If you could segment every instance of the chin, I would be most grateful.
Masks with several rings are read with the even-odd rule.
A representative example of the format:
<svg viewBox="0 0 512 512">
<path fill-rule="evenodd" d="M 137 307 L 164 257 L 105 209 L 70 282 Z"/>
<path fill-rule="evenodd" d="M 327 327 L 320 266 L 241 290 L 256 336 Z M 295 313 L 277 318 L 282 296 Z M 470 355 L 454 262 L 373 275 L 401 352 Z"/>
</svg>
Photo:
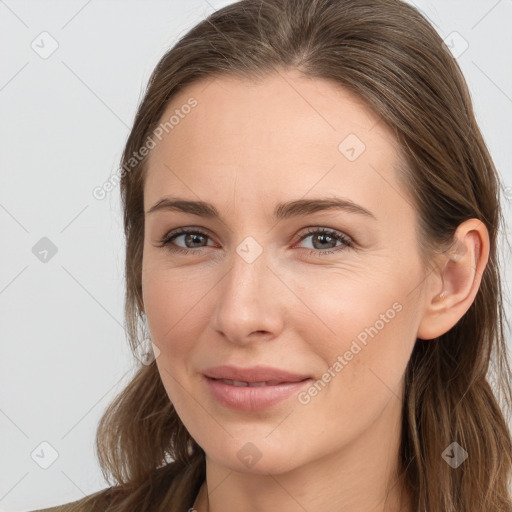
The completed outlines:
<svg viewBox="0 0 512 512">
<path fill-rule="evenodd" d="M 295 451 L 292 447 L 285 449 L 282 444 L 279 448 L 270 445 L 260 440 L 253 442 L 249 441 L 245 442 L 239 440 L 236 442 L 230 442 L 229 449 L 227 446 L 225 450 L 219 450 L 219 445 L 212 451 L 205 451 L 207 458 L 214 460 L 216 464 L 220 465 L 238 473 L 259 474 L 263 475 L 272 474 L 279 474 L 288 472 L 294 469 L 300 465 L 299 461 L 293 457 Z"/>
</svg>

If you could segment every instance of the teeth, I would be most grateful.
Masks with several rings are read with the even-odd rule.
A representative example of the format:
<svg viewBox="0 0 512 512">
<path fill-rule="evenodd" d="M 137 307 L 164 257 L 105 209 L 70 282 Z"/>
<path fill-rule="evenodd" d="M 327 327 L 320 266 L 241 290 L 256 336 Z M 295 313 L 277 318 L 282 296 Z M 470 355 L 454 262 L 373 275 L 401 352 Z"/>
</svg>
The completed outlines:
<svg viewBox="0 0 512 512">
<path fill-rule="evenodd" d="M 226 382 L 235 386 L 248 386 L 248 384 L 247 382 L 237 381 L 233 381 L 229 382 L 230 381 Z"/>
<path fill-rule="evenodd" d="M 263 382 L 250 382 L 250 383 L 242 381 L 235 381 L 227 379 L 219 379 L 220 381 L 230 385 L 237 386 L 247 386 L 251 387 L 260 386 L 272 385 L 279 384 L 276 382 L 267 381 Z"/>
</svg>

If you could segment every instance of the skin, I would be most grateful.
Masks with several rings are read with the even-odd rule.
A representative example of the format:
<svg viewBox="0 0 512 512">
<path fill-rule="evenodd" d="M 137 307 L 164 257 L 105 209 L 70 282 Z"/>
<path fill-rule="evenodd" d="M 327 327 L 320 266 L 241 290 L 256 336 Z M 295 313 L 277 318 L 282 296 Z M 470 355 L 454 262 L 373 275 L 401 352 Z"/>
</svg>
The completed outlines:
<svg viewBox="0 0 512 512">
<path fill-rule="evenodd" d="M 427 272 L 421 264 L 416 235 L 417 214 L 406 191 L 399 185 L 393 168 L 399 159 L 393 134 L 355 95 L 328 81 L 306 78 L 295 71 L 282 71 L 256 83 L 227 76 L 191 84 L 174 96 L 162 120 L 194 96 L 199 103 L 150 151 L 144 193 L 145 212 L 165 195 L 210 202 L 219 210 L 222 220 L 173 211 L 146 213 L 142 277 L 144 307 L 153 342 L 160 350 L 156 363 L 166 391 L 188 431 L 206 453 L 206 481 L 194 506 L 199 511 L 301 511 L 305 510 L 377 512 L 414 511 L 407 492 L 403 489 L 397 466 L 405 369 L 417 338 L 429 340 L 449 330 L 469 308 L 474 299 L 488 258 L 489 242 L 486 229 L 476 218 L 465 222 L 457 230 L 459 261 L 439 256 L 434 272 Z M 262 412 L 241 412 L 224 408 L 210 396 L 201 378 L 201 370 L 226 363 L 239 366 L 268 365 L 320 379 L 366 327 L 372 326 L 396 302 L 402 307 L 307 405 L 294 396 Z M 273 222 L 271 215 L 276 204 L 296 199 L 345 197 L 371 211 L 375 218 L 339 210 L 328 210 Z M 207 232 L 207 237 L 177 236 L 170 246 L 191 250 L 183 255 L 157 245 L 166 234 L 180 227 L 195 227 Z M 365 150 L 352 162 L 337 147 L 351 133 L 365 143 Z M 353 248 L 315 233 L 300 241 L 307 227 L 332 229 L 353 239 Z M 237 248 L 248 236 L 256 240 L 263 252 L 250 264 L 237 253 Z M 249 467 L 238 458 L 237 452 L 250 441 L 262 458 Z"/>
</svg>

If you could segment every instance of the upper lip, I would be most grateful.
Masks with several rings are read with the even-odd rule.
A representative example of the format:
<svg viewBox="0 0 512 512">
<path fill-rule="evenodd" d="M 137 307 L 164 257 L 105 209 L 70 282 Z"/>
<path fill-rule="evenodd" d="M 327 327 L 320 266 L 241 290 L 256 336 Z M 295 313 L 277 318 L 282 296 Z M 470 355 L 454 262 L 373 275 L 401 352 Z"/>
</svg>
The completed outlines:
<svg viewBox="0 0 512 512">
<path fill-rule="evenodd" d="M 266 382 L 270 381 L 277 382 L 298 382 L 310 378 L 310 376 L 297 374 L 280 369 L 267 366 L 257 366 L 244 368 L 227 365 L 223 365 L 209 368 L 203 371 L 203 374 L 214 379 L 225 379 L 243 382 Z"/>
</svg>

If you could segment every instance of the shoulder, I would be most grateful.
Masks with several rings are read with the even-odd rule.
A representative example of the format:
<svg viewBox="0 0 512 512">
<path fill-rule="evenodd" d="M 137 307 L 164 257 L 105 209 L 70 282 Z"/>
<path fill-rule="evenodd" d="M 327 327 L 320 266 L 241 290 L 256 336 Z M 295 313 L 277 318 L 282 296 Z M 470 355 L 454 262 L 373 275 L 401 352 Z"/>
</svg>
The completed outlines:
<svg viewBox="0 0 512 512">
<path fill-rule="evenodd" d="M 111 486 L 72 502 L 41 509 L 33 510 L 28 512 L 106 512 L 114 510 L 134 510 L 134 503 L 141 503 L 139 510 L 149 510 L 144 503 L 160 503 L 164 501 L 175 478 L 180 475 L 192 470 L 195 466 L 179 464 L 173 461 L 157 469 L 146 479 L 137 485 L 121 484 Z M 190 496 L 187 501 L 193 502 L 205 476 L 202 471 L 196 478 L 190 490 Z M 199 459 L 194 462 L 196 466 L 204 464 L 203 459 Z"/>
</svg>

